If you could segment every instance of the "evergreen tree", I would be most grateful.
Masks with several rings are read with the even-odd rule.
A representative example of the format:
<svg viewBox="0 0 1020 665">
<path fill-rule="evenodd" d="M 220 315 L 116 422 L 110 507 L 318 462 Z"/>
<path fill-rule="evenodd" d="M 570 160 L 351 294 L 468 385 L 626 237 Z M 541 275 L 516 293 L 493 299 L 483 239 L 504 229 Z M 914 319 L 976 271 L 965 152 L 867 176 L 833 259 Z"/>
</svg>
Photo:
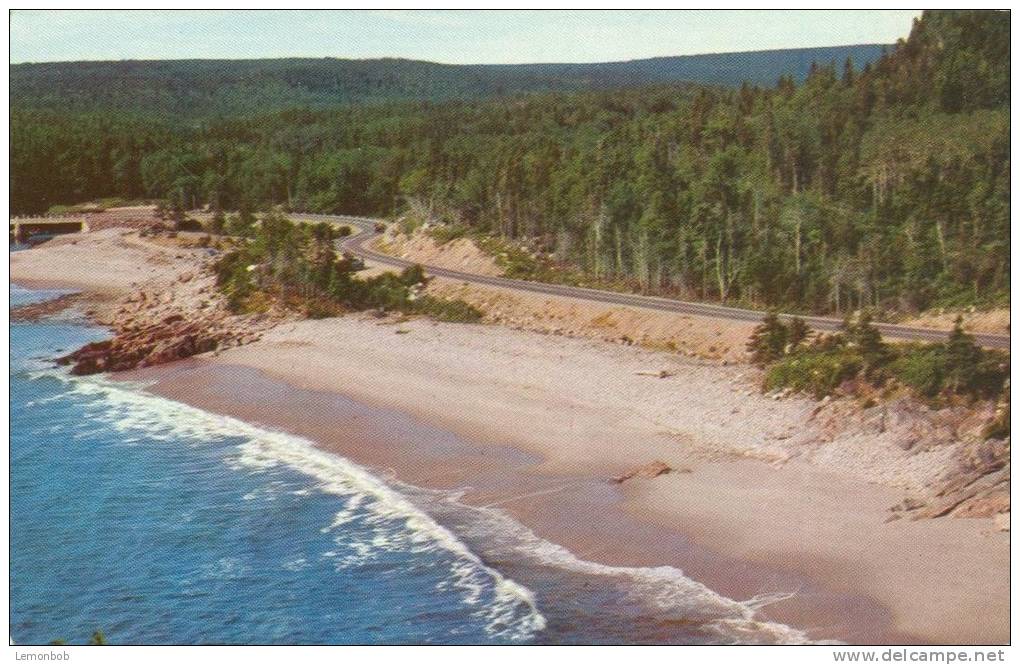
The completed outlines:
<svg viewBox="0 0 1020 665">
<path fill-rule="evenodd" d="M 880 331 L 873 324 L 870 312 L 865 310 L 858 313 L 856 317 L 849 318 L 844 324 L 844 333 L 849 344 L 856 349 L 864 359 L 866 372 L 870 373 L 887 363 L 892 358 L 889 348 L 882 340 Z"/>
<path fill-rule="evenodd" d="M 789 331 L 779 318 L 775 312 L 769 312 L 754 330 L 747 344 L 747 349 L 752 362 L 760 366 L 766 365 L 782 357 L 786 350 L 789 337 Z"/>
<path fill-rule="evenodd" d="M 788 341 L 789 349 L 794 350 L 800 346 L 807 338 L 811 332 L 805 321 L 799 317 L 793 317 L 787 327 L 788 333 Z"/>
<path fill-rule="evenodd" d="M 955 393 L 972 392 L 978 388 L 979 378 L 979 367 L 983 354 L 972 336 L 964 331 L 962 317 L 958 316 L 955 321 L 954 327 L 945 346 L 944 357 L 947 389 Z"/>
</svg>

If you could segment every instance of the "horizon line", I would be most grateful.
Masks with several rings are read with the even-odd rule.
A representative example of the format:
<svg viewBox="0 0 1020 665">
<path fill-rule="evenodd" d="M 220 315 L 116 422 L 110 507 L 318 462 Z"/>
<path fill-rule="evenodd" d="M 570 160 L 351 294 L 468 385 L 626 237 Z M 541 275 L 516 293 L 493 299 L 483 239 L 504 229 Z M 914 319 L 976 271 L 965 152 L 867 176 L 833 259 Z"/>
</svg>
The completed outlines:
<svg viewBox="0 0 1020 665">
<path fill-rule="evenodd" d="M 726 51 L 709 51 L 686 54 L 662 55 L 615 60 L 593 61 L 529 61 L 509 63 L 455 63 L 396 56 L 382 56 L 367 58 L 354 58 L 335 56 L 279 56 L 227 58 L 204 57 L 186 58 L 132 58 L 110 59 L 56 60 L 29 60 L 18 62 L 10 61 L 9 66 L 13 67 L 21 65 L 120 63 L 193 62 L 247 62 L 297 60 L 315 61 L 332 60 L 348 62 L 367 62 L 394 61 L 430 64 L 452 67 L 495 67 L 570 65 L 602 65 L 630 63 L 662 59 L 705 57 L 703 56 L 770 53 L 869 46 L 894 47 L 903 39 L 891 43 L 881 42 L 870 42 L 782 48 Z"/>
</svg>

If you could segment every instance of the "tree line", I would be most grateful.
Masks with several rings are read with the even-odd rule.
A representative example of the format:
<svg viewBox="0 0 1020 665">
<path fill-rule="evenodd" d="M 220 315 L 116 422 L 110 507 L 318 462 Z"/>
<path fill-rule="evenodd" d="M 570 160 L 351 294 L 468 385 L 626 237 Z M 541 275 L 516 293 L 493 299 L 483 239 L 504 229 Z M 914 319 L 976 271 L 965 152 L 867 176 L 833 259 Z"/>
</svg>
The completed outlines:
<svg viewBox="0 0 1020 665">
<path fill-rule="evenodd" d="M 529 95 L 484 101 L 406 102 L 328 110 L 305 109 L 159 122 L 129 114 L 11 110 L 11 211 L 35 214 L 53 205 L 109 196 L 171 200 L 181 207 L 251 210 L 279 205 L 292 210 L 391 216 L 409 213 L 521 243 L 555 261 L 575 266 L 595 279 L 624 280 L 645 291 L 733 303 L 839 313 L 865 308 L 908 311 L 933 307 L 1009 302 L 1009 13 L 926 11 L 904 41 L 874 63 L 858 69 L 851 61 L 813 66 L 802 85 L 784 75 L 774 87 L 667 85 L 625 90 Z"/>
</svg>

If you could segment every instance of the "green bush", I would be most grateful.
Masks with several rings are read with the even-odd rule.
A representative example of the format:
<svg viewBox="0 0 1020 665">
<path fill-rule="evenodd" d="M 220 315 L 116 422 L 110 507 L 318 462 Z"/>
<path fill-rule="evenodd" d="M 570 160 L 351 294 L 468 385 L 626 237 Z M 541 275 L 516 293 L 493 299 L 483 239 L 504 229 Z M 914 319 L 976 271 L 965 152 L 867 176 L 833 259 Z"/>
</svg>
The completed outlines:
<svg viewBox="0 0 1020 665">
<path fill-rule="evenodd" d="M 425 295 L 417 298 L 413 303 L 415 311 L 440 321 L 463 323 L 472 323 L 480 321 L 483 317 L 483 312 L 472 305 L 462 300 L 437 298 L 432 296 Z"/>
<path fill-rule="evenodd" d="M 794 350 L 800 347 L 807 339 L 811 332 L 811 330 L 803 319 L 799 317 L 794 317 L 789 323 L 787 327 L 788 333 L 788 349 Z"/>
<path fill-rule="evenodd" d="M 408 213 L 397 220 L 397 225 L 400 232 L 405 235 L 409 236 L 413 234 L 415 230 L 423 224 L 424 220 L 417 215 Z"/>
<path fill-rule="evenodd" d="M 418 284 L 424 284 L 426 280 L 424 269 L 420 264 L 415 264 L 404 269 L 400 276 L 400 282 L 406 286 L 414 286 Z"/>
<path fill-rule="evenodd" d="M 207 229 L 211 234 L 218 235 L 222 235 L 225 229 L 227 220 L 224 212 L 219 206 L 215 206 L 212 216 L 207 225 Z"/>
<path fill-rule="evenodd" d="M 783 357 L 786 352 L 790 332 L 774 312 L 769 312 L 754 330 L 747 344 L 747 350 L 751 357 L 752 362 L 760 366 L 764 366 Z"/>
<path fill-rule="evenodd" d="M 338 258 L 333 244 L 337 231 L 327 224 L 294 224 L 277 211 L 262 215 L 261 223 L 244 225 L 240 216 L 231 218 L 226 225 L 239 224 L 251 234 L 251 239 L 221 256 L 215 264 L 216 284 L 227 295 L 229 307 L 236 312 L 263 312 L 274 304 L 302 312 L 308 317 L 319 318 L 339 315 L 342 311 L 371 309 L 424 314 L 442 321 L 473 322 L 482 319 L 483 313 L 466 302 L 426 296 L 413 297 L 412 288 L 428 281 L 422 265 L 411 265 L 399 274 L 389 272 L 363 279 L 356 277 L 354 261 Z"/>
<path fill-rule="evenodd" d="M 888 372 L 900 382 L 912 388 L 919 395 L 932 400 L 942 394 L 966 396 L 972 398 L 994 398 L 1002 394 L 1004 386 L 1009 375 L 1010 360 L 1007 353 L 979 348 L 971 335 L 963 331 L 959 319 L 947 342 L 939 344 L 902 346 L 888 367 Z"/>
<path fill-rule="evenodd" d="M 242 237 L 250 237 L 255 236 L 254 217 L 249 215 L 236 214 L 227 217 L 224 224 L 223 232 L 227 235 Z"/>
<path fill-rule="evenodd" d="M 894 359 L 895 355 L 892 351 L 882 340 L 880 332 L 872 323 L 872 317 L 869 311 L 863 311 L 854 318 L 848 316 L 843 325 L 845 342 L 855 348 L 864 360 L 866 373 L 869 378 L 880 378 L 882 374 L 878 371 Z"/>
<path fill-rule="evenodd" d="M 842 333 L 818 337 L 807 347 L 790 342 L 791 335 L 799 339 L 808 336 L 792 321 L 788 328 L 775 315 L 769 315 L 755 330 L 748 344 L 748 349 L 756 363 L 766 368 L 764 387 L 766 391 L 784 388 L 810 393 L 817 398 L 830 394 L 844 381 L 858 377 L 877 388 L 891 378 L 909 389 L 915 394 L 929 400 L 942 400 L 956 395 L 972 399 L 1000 397 L 1008 383 L 1010 361 L 1008 353 L 979 348 L 972 336 L 964 332 L 960 319 L 945 343 L 886 345 L 866 314 L 844 324 Z"/>
<path fill-rule="evenodd" d="M 459 224 L 443 225 L 430 227 L 426 233 L 431 238 L 439 245 L 443 245 L 460 238 L 466 237 L 468 230 L 466 226 Z"/>
<path fill-rule="evenodd" d="M 899 357 L 889 365 L 889 373 L 900 382 L 909 387 L 918 395 L 929 399 L 937 396 L 943 390 L 945 378 L 945 360 L 942 345 L 912 345 L 901 350 Z"/>
<path fill-rule="evenodd" d="M 771 365 L 767 370 L 764 385 L 766 391 L 788 388 L 796 392 L 804 392 L 812 394 L 817 400 L 829 395 L 844 381 L 854 378 L 862 370 L 864 363 L 863 359 L 857 352 L 841 349 L 820 351 L 812 349 L 804 349 L 785 357 Z"/>
</svg>

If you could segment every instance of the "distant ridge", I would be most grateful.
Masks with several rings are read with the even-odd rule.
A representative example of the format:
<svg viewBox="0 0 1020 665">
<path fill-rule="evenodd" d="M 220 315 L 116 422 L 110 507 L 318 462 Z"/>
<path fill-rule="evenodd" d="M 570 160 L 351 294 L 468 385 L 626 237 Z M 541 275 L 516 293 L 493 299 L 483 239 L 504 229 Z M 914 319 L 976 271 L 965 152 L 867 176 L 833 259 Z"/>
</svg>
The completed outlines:
<svg viewBox="0 0 1020 665">
<path fill-rule="evenodd" d="M 215 115 L 294 108 L 327 108 L 345 105 L 402 101 L 440 101 L 482 98 L 533 92 L 574 91 L 684 82 L 728 86 L 746 83 L 772 86 L 780 76 L 790 75 L 797 81 L 803 80 L 813 62 L 841 64 L 849 56 L 858 68 L 879 58 L 888 45 L 864 44 L 859 45 L 679 56 L 604 63 L 553 63 L 498 65 L 454 65 L 391 58 L 367 60 L 317 59 L 108 61 L 15 64 L 10 67 L 11 108 L 86 112 L 114 110 L 187 116 Z"/>
</svg>

